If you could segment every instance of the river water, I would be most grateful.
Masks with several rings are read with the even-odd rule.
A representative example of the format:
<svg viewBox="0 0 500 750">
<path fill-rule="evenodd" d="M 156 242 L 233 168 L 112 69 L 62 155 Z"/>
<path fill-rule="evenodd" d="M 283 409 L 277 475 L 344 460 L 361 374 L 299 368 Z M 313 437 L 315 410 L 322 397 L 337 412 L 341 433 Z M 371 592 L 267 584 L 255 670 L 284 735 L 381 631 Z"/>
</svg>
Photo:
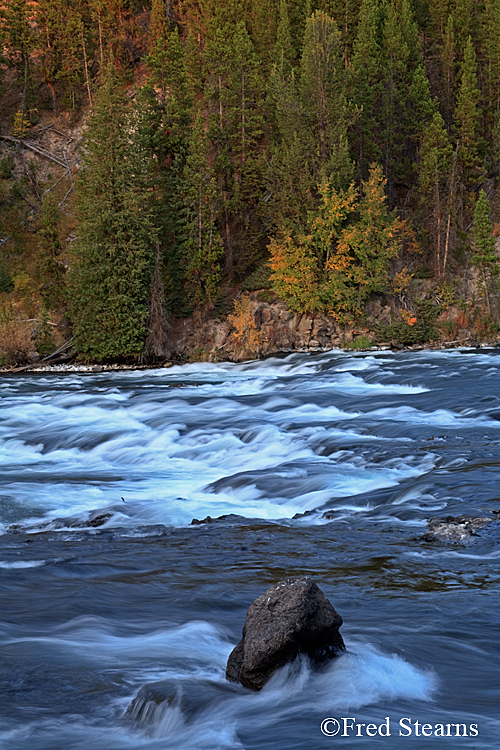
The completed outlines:
<svg viewBox="0 0 500 750">
<path fill-rule="evenodd" d="M 499 537 L 494 522 L 465 546 L 423 540 L 428 518 L 462 514 L 487 517 L 500 508 L 500 352 L 493 350 L 452 351 L 300 354 L 245 364 L 196 364 L 167 369 L 90 374 L 48 373 L 2 376 L 0 439 L 0 681 L 0 747 L 10 750 L 255 750 L 347 748 L 500 748 Z M 248 605 L 272 583 L 302 573 L 312 576 L 345 620 L 341 631 L 348 651 L 319 670 L 302 660 L 277 673 L 258 695 L 224 683 L 226 657 L 239 639 Z M 178 696 L 172 705 L 160 704 L 138 722 L 123 714 L 142 686 L 162 680 Z M 326 718 L 352 719 L 336 737 L 323 735 L 319 725 Z M 227 515 L 228 519 L 190 526 L 192 518 Z"/>
</svg>

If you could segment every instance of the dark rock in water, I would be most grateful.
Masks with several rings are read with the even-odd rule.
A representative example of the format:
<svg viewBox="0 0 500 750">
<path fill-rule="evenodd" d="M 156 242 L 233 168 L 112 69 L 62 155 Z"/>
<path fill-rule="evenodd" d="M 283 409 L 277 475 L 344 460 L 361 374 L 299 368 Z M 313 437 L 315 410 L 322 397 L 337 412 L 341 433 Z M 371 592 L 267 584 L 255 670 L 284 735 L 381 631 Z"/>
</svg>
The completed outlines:
<svg viewBox="0 0 500 750">
<path fill-rule="evenodd" d="M 337 516 L 337 511 L 333 510 L 328 510 L 323 513 L 322 518 L 328 520 L 332 520 L 336 518 Z"/>
<path fill-rule="evenodd" d="M 117 508 L 110 508 L 109 511 L 99 510 L 89 511 L 83 514 L 59 518 L 55 518 L 28 525 L 16 524 L 12 524 L 7 528 L 11 531 L 19 531 L 40 532 L 72 528 L 70 529 L 83 528 L 98 528 L 106 524 L 115 514 Z"/>
<path fill-rule="evenodd" d="M 279 582 L 270 588 L 250 605 L 243 630 L 243 637 L 229 656 L 226 671 L 227 680 L 241 683 L 244 687 L 259 691 L 277 669 L 292 661 L 300 654 L 306 654 L 317 663 L 333 657 L 346 649 L 338 629 L 342 624 L 342 619 L 315 583 L 307 576 Z"/>
<path fill-rule="evenodd" d="M 296 520 L 313 515 L 314 515 L 316 511 L 314 510 L 310 510 L 300 513 L 296 513 L 292 518 L 292 520 Z"/>
<path fill-rule="evenodd" d="M 97 516 L 91 518 L 82 524 L 85 527 L 91 527 L 96 528 L 101 526 L 105 524 L 113 515 L 112 513 L 104 513 Z"/>
<path fill-rule="evenodd" d="M 473 541 L 474 537 L 478 537 L 478 532 L 495 521 L 495 518 L 481 517 L 449 516 L 444 519 L 430 519 L 428 523 L 428 532 L 423 536 L 423 540 L 433 542 L 438 541 L 450 543 L 457 543 L 466 544 Z"/>
<path fill-rule="evenodd" d="M 199 519 L 193 518 L 190 525 L 195 525 L 210 524 L 214 521 L 213 520 L 211 516 L 208 516 L 204 519 Z"/>
<path fill-rule="evenodd" d="M 233 523 L 244 522 L 248 520 L 244 517 L 236 514 L 225 514 L 215 518 L 208 516 L 201 520 L 193 518 L 190 525 L 198 525 L 211 524 L 215 522 L 226 522 Z"/>
<path fill-rule="evenodd" d="M 188 721 L 206 710 L 215 703 L 219 704 L 223 700 L 235 695 L 239 692 L 237 687 L 209 680 L 198 679 L 181 682 L 170 680 L 160 681 L 143 686 L 127 708 L 123 718 L 148 728 L 152 728 L 163 720 L 167 711 L 172 710 L 177 710 L 181 712 L 183 720 Z"/>
</svg>

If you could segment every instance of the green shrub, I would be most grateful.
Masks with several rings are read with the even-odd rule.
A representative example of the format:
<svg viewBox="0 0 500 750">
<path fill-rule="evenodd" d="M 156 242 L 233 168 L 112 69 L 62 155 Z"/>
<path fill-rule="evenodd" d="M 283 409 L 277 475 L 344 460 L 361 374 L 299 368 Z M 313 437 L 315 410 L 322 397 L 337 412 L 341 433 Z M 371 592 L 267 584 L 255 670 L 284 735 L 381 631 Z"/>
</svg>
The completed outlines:
<svg viewBox="0 0 500 750">
<path fill-rule="evenodd" d="M 437 317 L 440 310 L 431 300 L 422 300 L 416 303 L 416 321 L 412 324 L 404 320 L 394 321 L 389 325 L 381 325 L 376 328 L 376 335 L 378 340 L 383 341 L 393 341 L 405 345 L 409 345 L 429 342 L 437 338 L 439 334 L 436 323 Z"/>
<path fill-rule="evenodd" d="M 270 274 L 270 269 L 266 264 L 262 264 L 249 275 L 243 282 L 240 289 L 244 292 L 250 292 L 267 289 L 271 289 Z"/>
<path fill-rule="evenodd" d="M 353 340 L 349 343 L 348 348 L 354 350 L 362 350 L 367 349 L 371 347 L 373 343 L 372 339 L 365 335 L 360 335 Z"/>
</svg>

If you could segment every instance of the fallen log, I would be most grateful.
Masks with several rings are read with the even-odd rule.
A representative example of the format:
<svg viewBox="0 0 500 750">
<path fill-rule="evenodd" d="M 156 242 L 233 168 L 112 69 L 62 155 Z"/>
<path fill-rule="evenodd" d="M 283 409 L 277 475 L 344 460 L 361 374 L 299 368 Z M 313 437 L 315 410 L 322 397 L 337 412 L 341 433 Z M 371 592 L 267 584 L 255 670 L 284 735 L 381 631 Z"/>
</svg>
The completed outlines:
<svg viewBox="0 0 500 750">
<path fill-rule="evenodd" d="M 3 371 L 3 374 L 8 374 L 22 372 L 37 367 L 53 358 L 67 350 L 70 346 L 74 339 L 73 337 L 60 347 L 56 350 L 50 354 L 38 361 L 30 364 L 18 367 L 14 367 Z"/>
<path fill-rule="evenodd" d="M 49 159 L 53 161 L 65 169 L 69 171 L 68 165 L 64 163 L 61 159 L 54 155 L 50 152 L 35 146 L 29 143 L 24 140 L 20 139 L 10 136 L 0 135 L 0 140 L 3 140 L 21 145 L 21 146 L 31 150 L 45 158 Z"/>
</svg>

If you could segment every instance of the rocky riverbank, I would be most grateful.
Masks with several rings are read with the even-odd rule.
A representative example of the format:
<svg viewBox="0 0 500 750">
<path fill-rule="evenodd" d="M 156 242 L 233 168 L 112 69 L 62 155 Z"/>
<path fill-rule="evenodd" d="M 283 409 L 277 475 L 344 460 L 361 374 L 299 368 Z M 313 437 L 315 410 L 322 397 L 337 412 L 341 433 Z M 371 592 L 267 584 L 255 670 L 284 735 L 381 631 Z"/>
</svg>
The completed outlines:
<svg viewBox="0 0 500 750">
<path fill-rule="evenodd" d="M 333 316 L 297 314 L 289 310 L 285 304 L 276 298 L 266 298 L 269 293 L 255 292 L 246 296 L 238 314 L 219 321 L 207 312 L 205 316 L 199 311 L 192 317 L 174 321 L 170 333 L 173 358 L 182 361 L 240 361 L 253 358 L 266 357 L 285 352 L 324 351 L 334 349 L 356 350 L 445 348 L 461 346 L 500 346 L 500 337 L 496 331 L 481 331 L 472 315 L 465 315 L 456 307 L 440 308 L 437 304 L 432 312 L 432 322 L 424 321 L 417 315 L 413 317 L 403 316 L 382 296 L 371 301 L 367 306 L 364 321 L 351 325 L 342 325 Z"/>
<path fill-rule="evenodd" d="M 165 361 L 100 364 L 78 362 L 76 350 L 67 349 L 61 355 L 42 359 L 34 354 L 31 362 L 21 368 L 2 368 L 2 372 L 14 372 L 25 369 L 35 372 L 93 372 L 163 367 L 197 361 L 229 361 L 236 362 L 293 352 L 314 352 L 341 349 L 349 351 L 424 349 L 444 349 L 458 347 L 474 348 L 500 346 L 500 336 L 497 331 L 481 327 L 481 320 L 454 307 L 441 308 L 436 304 L 427 318 L 402 316 L 383 296 L 374 299 L 367 306 L 363 321 L 350 325 L 342 325 L 333 316 L 300 314 L 289 310 L 285 304 L 266 290 L 241 296 L 237 312 L 220 318 L 215 317 L 212 309 L 199 309 L 191 317 L 173 319 L 169 327 L 170 356 Z"/>
</svg>

